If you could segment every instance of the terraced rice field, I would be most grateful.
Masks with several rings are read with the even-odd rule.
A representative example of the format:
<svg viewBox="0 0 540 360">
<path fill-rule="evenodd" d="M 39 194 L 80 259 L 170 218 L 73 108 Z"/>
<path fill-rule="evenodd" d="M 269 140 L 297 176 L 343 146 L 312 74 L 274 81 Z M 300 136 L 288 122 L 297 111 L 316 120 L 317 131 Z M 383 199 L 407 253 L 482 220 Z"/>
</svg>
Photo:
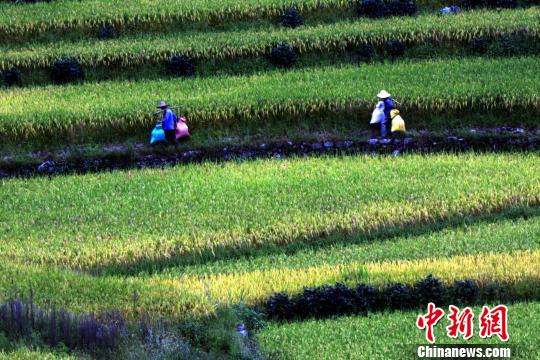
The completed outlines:
<svg viewBox="0 0 540 360">
<path fill-rule="evenodd" d="M 540 28 L 540 11 L 536 8 L 509 10 L 504 12 L 488 10 L 460 14 L 450 18 L 445 18 L 429 13 L 412 18 L 406 18 L 397 22 L 393 19 L 354 21 L 344 21 L 295 29 L 272 26 L 266 26 L 252 30 L 223 31 L 208 33 L 202 33 L 197 31 L 159 34 L 140 34 L 100 41 L 93 39 L 84 39 L 77 42 L 59 40 L 51 50 L 49 44 L 40 42 L 26 44 L 18 46 L 4 46 L 0 64 L 0 68 L 15 66 L 27 69 L 32 69 L 51 66 L 59 57 L 66 55 L 76 55 L 84 66 L 132 66 L 144 64 L 160 63 L 168 59 L 172 54 L 181 53 L 200 60 L 212 61 L 225 59 L 261 56 L 266 54 L 275 43 L 284 42 L 291 44 L 300 54 L 312 52 L 327 52 L 345 49 L 365 43 L 380 45 L 391 39 L 397 39 L 412 44 L 420 44 L 428 42 L 448 43 L 458 43 L 469 40 L 478 35 L 496 37 L 525 29 L 532 40 L 538 39 Z"/>
<path fill-rule="evenodd" d="M 391 282 L 413 283 L 427 274 L 433 274 L 450 283 L 455 280 L 473 278 L 481 282 L 497 281 L 510 283 L 516 298 L 539 298 L 537 282 L 540 276 L 538 205 L 538 155 L 494 155 L 446 156 L 440 155 L 377 159 L 362 157 L 257 162 L 248 164 L 211 165 L 137 172 L 41 179 L 4 181 L 2 245 L 2 288 L 8 292 L 14 283 L 22 293 L 34 290 L 36 301 L 60 304 L 77 311 L 117 308 L 130 315 L 139 311 L 182 317 L 212 312 L 215 303 L 246 303 L 259 306 L 275 291 L 299 292 L 303 287 L 341 282 L 353 285 L 360 282 L 381 285 Z M 179 191 L 184 194 L 183 201 L 168 206 L 170 197 Z M 31 210 L 33 218 L 23 223 L 15 220 Z M 139 293 L 139 302 L 133 306 L 131 294 Z M 424 178 L 416 175 L 421 167 Z M 383 185 L 381 179 L 393 179 Z"/>
<path fill-rule="evenodd" d="M 147 170 L 129 175 L 118 173 L 5 182 L 3 186 L 5 199 L 0 212 L 6 221 L 2 226 L 3 254 L 16 262 L 57 265 L 86 269 L 109 267 L 121 267 L 145 270 L 143 263 L 170 259 L 174 262 L 205 261 L 213 258 L 217 252 L 245 250 L 310 240 L 336 232 L 355 233 L 366 235 L 388 228 L 420 223 L 432 223 L 464 214 L 473 215 L 496 212 L 515 206 L 533 207 L 539 204 L 538 155 L 498 155 L 412 157 L 375 159 L 367 157 L 333 158 L 255 162 L 247 164 L 208 165 L 167 169 L 164 176 L 161 170 Z M 21 223 L 16 220 L 30 211 L 35 215 L 29 222 Z M 170 204 L 169 198 L 181 193 L 183 200 Z M 41 256 L 34 249 L 31 256 L 24 255 L 38 243 Z M 22 248 L 9 243 L 20 243 Z"/>
<path fill-rule="evenodd" d="M 356 121 L 369 116 L 372 105 L 371 97 L 381 85 L 393 88 L 401 97 L 404 111 L 416 116 L 415 125 L 438 129 L 450 126 L 473 126 L 505 124 L 513 122 L 506 117 L 484 120 L 472 118 L 468 121 L 456 119 L 448 120 L 448 114 L 458 114 L 467 109 L 481 113 L 506 113 L 514 111 L 518 113 L 516 122 L 533 127 L 535 122 L 533 109 L 539 106 L 539 62 L 537 56 L 510 59 L 486 60 L 479 58 L 465 60 L 405 62 L 389 67 L 385 64 L 377 65 L 335 67 L 285 72 L 272 72 L 259 75 L 194 79 L 180 82 L 176 80 L 152 80 L 137 82 L 125 81 L 82 84 L 78 86 L 52 86 L 9 90 L 0 94 L 0 99 L 11 105 L 0 111 L 0 134 L 11 139 L 37 139 L 74 133 L 87 136 L 112 130 L 147 134 L 155 122 L 152 117 L 153 97 L 164 88 L 171 102 L 182 104 L 182 108 L 194 130 L 222 128 L 240 123 L 250 126 L 269 122 L 290 123 L 292 128 L 298 117 L 316 118 L 349 117 Z M 510 65 L 523 76 L 516 78 L 514 73 L 507 71 Z M 483 76 L 480 83 L 474 76 Z M 459 65 L 460 73 L 453 73 Z"/>
<path fill-rule="evenodd" d="M 291 2 L 284 0 L 272 0 L 258 1 L 252 0 L 239 2 L 231 0 L 199 0 L 190 2 L 176 1 L 168 2 L 162 1 L 148 2 L 136 0 L 122 1 L 112 1 L 96 0 L 88 1 L 83 4 L 68 0 L 61 0 L 51 4 L 37 4 L 31 7 L 17 8 L 6 3 L 0 4 L 0 8 L 5 15 L 0 23 L 1 34 L 12 35 L 24 35 L 31 33 L 49 31 L 90 30 L 103 25 L 112 24 L 121 28 L 134 27 L 142 30 L 157 29 L 160 25 L 179 26 L 188 26 L 193 23 L 201 22 L 207 25 L 217 25 L 245 20 L 256 20 L 277 18 L 284 9 L 292 5 L 302 12 L 310 14 L 325 13 L 332 13 L 353 12 L 354 4 L 347 0 L 304 0 Z M 438 6 L 441 2 L 429 0 L 420 2 L 421 6 Z"/>
<path fill-rule="evenodd" d="M 395 359 L 409 358 L 425 339 L 414 320 L 425 308 L 400 306 L 392 311 L 380 304 L 365 311 L 325 314 L 282 320 L 272 316 L 269 299 L 281 296 L 296 298 L 338 283 L 355 290 L 358 284 L 371 286 L 381 304 L 391 303 L 388 288 L 397 283 L 414 292 L 428 275 L 434 275 L 445 289 L 473 283 L 479 294 L 470 304 L 477 312 L 484 303 L 509 305 L 510 344 L 518 359 L 539 358 L 537 327 L 540 296 L 540 155 L 533 145 L 514 152 L 415 154 L 401 153 L 406 141 L 400 138 L 386 145 L 397 148 L 392 157 L 374 153 L 232 161 L 31 178 L 0 178 L 0 359 L 112 358 Z M 478 127 L 515 126 L 515 137 L 537 138 L 540 103 L 540 9 L 533 2 L 523 1 L 500 8 L 491 4 L 446 16 L 438 15 L 439 1 L 418 1 L 416 15 L 369 18 L 357 15 L 358 2 L 337 0 L 261 1 L 200 0 L 194 1 L 155 1 L 57 0 L 33 3 L 0 2 L 0 163 L 14 167 L 27 156 L 54 162 L 54 150 L 99 159 L 101 146 L 120 147 L 133 141 L 145 143 L 156 119 L 152 114 L 159 99 L 178 106 L 177 112 L 185 116 L 195 139 L 182 145 L 183 150 L 194 144 L 211 149 L 238 145 L 234 141 L 255 133 L 262 149 L 270 139 L 300 142 L 306 137 L 347 140 L 365 135 L 377 93 L 384 87 L 398 100 L 412 139 L 416 134 L 457 131 L 473 134 Z M 120 333 L 120 345 L 103 339 L 113 338 L 113 326 L 89 329 L 91 321 L 78 315 L 104 312 L 92 321 L 119 314 L 127 325 Z M 280 25 L 280 16 L 292 4 L 304 19 L 302 27 L 290 28 Z M 33 336 L 22 319 L 29 316 L 15 299 L 31 297 Z M 55 74 L 60 58 L 70 58 L 71 73 Z M 65 318 L 74 319 L 78 341 L 70 342 Z M 247 340 L 236 335 L 238 322 L 246 323 L 250 334 Z M 172 55 L 182 55 L 183 67 L 171 70 Z M 435 331 L 442 343 L 451 343 L 440 326 Z M 485 341 L 475 336 L 473 343 L 502 344 L 494 338 Z M 158 156 L 162 150 L 141 145 L 142 150 Z M 226 315 L 240 306 L 245 315 Z M 147 323 L 163 324 L 145 332 Z M 255 318 L 266 324 L 254 327 Z"/>
</svg>

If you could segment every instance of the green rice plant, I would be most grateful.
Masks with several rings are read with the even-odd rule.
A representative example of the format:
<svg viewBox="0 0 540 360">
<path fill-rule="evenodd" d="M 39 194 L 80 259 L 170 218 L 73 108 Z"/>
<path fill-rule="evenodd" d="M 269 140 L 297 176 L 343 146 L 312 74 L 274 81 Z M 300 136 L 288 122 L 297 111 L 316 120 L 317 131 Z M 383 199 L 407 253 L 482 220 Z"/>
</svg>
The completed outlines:
<svg viewBox="0 0 540 360">
<path fill-rule="evenodd" d="M 76 356 L 65 353 L 53 352 L 47 351 L 45 350 L 41 351 L 29 348 L 21 347 L 12 351 L 8 351 L 0 350 L 0 360 L 33 360 L 37 359 L 58 360 L 75 360 Z"/>
<path fill-rule="evenodd" d="M 165 62 L 174 54 L 184 54 L 198 60 L 210 61 L 267 55 L 273 46 L 282 42 L 288 43 L 300 54 L 311 52 L 327 52 L 340 51 L 366 43 L 382 46 L 388 41 L 394 39 L 411 44 L 427 43 L 466 42 L 477 36 L 493 38 L 519 31 L 525 33 L 532 39 L 537 39 L 540 33 L 540 8 L 510 10 L 467 12 L 451 17 L 441 17 L 430 13 L 413 18 L 378 20 L 346 21 L 291 30 L 279 27 L 219 32 L 191 32 L 138 35 L 108 40 L 55 41 L 54 46 L 48 43 L 26 43 L 21 46 L 4 45 L 0 50 L 0 70 L 14 66 L 29 69 L 50 67 L 58 58 L 65 56 L 76 56 L 84 66 L 99 66 L 103 67 L 118 66 L 124 67 L 145 64 L 157 64 Z"/>
<path fill-rule="evenodd" d="M 425 333 L 416 328 L 415 321 L 420 312 L 396 312 L 370 315 L 366 317 L 344 317 L 335 319 L 285 323 L 271 323 L 256 337 L 264 353 L 272 354 L 281 359 L 340 359 L 355 358 L 385 360 L 402 359 L 406 357 L 414 358 L 418 344 L 426 344 Z M 540 357 L 540 352 L 537 345 L 538 337 L 531 329 L 540 327 L 540 302 L 525 303 L 508 304 L 510 341 L 506 343 L 512 348 L 512 358 L 526 360 Z M 502 345 L 498 338 L 483 339 L 478 336 L 478 327 L 475 326 L 474 337 L 468 341 L 451 339 L 446 336 L 446 319 L 443 319 L 435 328 L 436 345 L 465 343 Z M 473 307 L 474 313 L 478 315 L 482 307 Z"/>
<path fill-rule="evenodd" d="M 515 207 L 524 208 L 538 206 L 540 202 L 539 160 L 538 154 L 406 156 L 400 158 L 342 157 L 256 161 L 251 163 L 192 166 L 164 169 L 136 171 L 130 174 L 121 172 L 23 180 L 2 180 L 1 185 L 3 200 L 0 205 L 0 253 L 5 259 L 23 264 L 30 263 L 89 270 L 95 273 L 157 271 L 167 266 L 203 262 L 253 250 L 298 243 L 311 243 L 333 234 L 369 235 L 404 225 L 431 224 L 444 220 L 471 215 L 495 213 Z"/>
<path fill-rule="evenodd" d="M 119 310 L 123 314 L 130 318 L 143 314 L 159 315 L 169 318 L 207 315 L 215 311 L 216 302 L 205 296 L 201 297 L 193 292 L 188 292 L 160 281 L 149 281 L 135 277 L 126 278 L 109 276 L 101 277 L 94 277 L 84 273 L 72 271 L 68 271 L 55 267 L 15 264 L 4 260 L 0 266 L 1 272 L 0 277 L 0 297 L 3 301 L 16 291 L 22 295 L 34 294 L 34 301 L 37 306 L 63 308 L 67 310 L 79 313 L 88 312 L 98 313 L 105 311 Z"/>
<path fill-rule="evenodd" d="M 510 112 L 526 125 L 537 127 L 532 111 L 540 106 L 539 88 L 540 64 L 537 57 L 490 59 L 481 58 L 365 65 L 359 68 L 354 66 L 331 67 L 283 72 L 277 71 L 251 76 L 200 78 L 184 80 L 126 81 L 91 83 L 80 85 L 9 89 L 0 92 L 0 102 L 9 105 L 0 108 L 0 137 L 12 141 L 82 136 L 103 133 L 122 135 L 148 133 L 155 122 L 151 114 L 159 97 L 180 105 L 179 112 L 187 117 L 193 130 L 225 127 L 243 122 L 253 124 L 276 121 L 294 124 L 299 117 L 329 119 L 327 118 L 351 117 L 367 124 L 378 91 L 382 88 L 389 90 L 402 104 L 401 109 L 410 127 L 425 126 L 430 128 L 465 127 L 475 123 L 448 122 L 444 114 L 456 114 Z M 432 118 L 439 114 L 439 122 L 421 122 L 426 115 Z M 519 77 L 508 71 L 509 66 L 523 75 Z"/>
</svg>

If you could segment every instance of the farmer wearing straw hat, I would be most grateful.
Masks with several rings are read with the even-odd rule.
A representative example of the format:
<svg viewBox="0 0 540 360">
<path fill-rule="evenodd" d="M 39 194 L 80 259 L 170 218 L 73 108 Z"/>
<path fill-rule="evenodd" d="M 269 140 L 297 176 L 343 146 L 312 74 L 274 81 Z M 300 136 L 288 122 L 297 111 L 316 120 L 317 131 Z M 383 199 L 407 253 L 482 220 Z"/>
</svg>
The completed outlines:
<svg viewBox="0 0 540 360">
<path fill-rule="evenodd" d="M 395 108 L 394 101 L 389 97 L 392 95 L 385 90 L 381 90 L 377 95 L 377 96 L 384 107 L 383 109 L 384 113 L 384 119 L 382 119 L 380 123 L 381 131 L 381 135 L 384 139 L 387 135 L 387 125 L 391 120 L 391 111 Z"/>
<path fill-rule="evenodd" d="M 169 107 L 169 105 L 164 101 L 160 101 L 157 107 L 163 112 L 163 117 L 161 121 L 162 123 L 165 134 L 165 137 L 168 143 L 176 145 L 177 143 L 175 133 L 177 117 Z"/>
</svg>

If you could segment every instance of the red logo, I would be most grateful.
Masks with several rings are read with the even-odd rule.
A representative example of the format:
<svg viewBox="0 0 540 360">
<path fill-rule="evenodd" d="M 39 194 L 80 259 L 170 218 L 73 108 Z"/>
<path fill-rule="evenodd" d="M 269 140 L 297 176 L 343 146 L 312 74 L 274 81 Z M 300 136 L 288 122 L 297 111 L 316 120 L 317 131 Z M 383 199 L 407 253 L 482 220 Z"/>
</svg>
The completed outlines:
<svg viewBox="0 0 540 360">
<path fill-rule="evenodd" d="M 451 305 L 449 306 L 450 314 L 447 316 L 451 323 L 447 328 L 447 333 L 448 337 L 453 338 L 458 338 L 459 334 L 463 334 L 463 339 L 466 340 L 473 336 L 473 322 L 474 314 L 471 308 L 467 307 L 461 312 L 456 306 Z"/>
<path fill-rule="evenodd" d="M 487 306 L 483 306 L 479 319 L 479 336 L 482 338 L 489 338 L 496 335 L 503 341 L 509 340 L 508 327 L 508 308 L 504 305 L 500 305 L 491 309 Z M 449 312 L 447 317 L 450 323 L 446 328 L 448 337 L 456 339 L 461 335 L 464 340 L 468 340 L 473 336 L 474 328 L 474 315 L 473 310 L 469 307 L 464 308 L 462 311 L 454 305 L 449 305 Z M 438 322 L 443 318 L 445 313 L 443 309 L 436 307 L 434 303 L 429 303 L 427 309 L 427 314 L 418 316 L 416 326 L 421 330 L 425 330 L 426 340 L 431 343 L 435 343 L 434 329 Z"/>
<path fill-rule="evenodd" d="M 416 324 L 419 329 L 426 329 L 426 338 L 430 343 L 434 343 L 435 339 L 433 331 L 434 327 L 440 319 L 444 317 L 444 310 L 436 307 L 434 303 L 428 303 L 428 314 L 418 317 Z"/>
<path fill-rule="evenodd" d="M 507 325 L 508 321 L 508 311 L 507 307 L 503 305 L 498 306 L 491 309 L 486 306 L 483 307 L 482 312 L 480 316 L 480 338 L 488 338 L 496 335 L 503 341 L 507 341 L 509 338 Z"/>
</svg>

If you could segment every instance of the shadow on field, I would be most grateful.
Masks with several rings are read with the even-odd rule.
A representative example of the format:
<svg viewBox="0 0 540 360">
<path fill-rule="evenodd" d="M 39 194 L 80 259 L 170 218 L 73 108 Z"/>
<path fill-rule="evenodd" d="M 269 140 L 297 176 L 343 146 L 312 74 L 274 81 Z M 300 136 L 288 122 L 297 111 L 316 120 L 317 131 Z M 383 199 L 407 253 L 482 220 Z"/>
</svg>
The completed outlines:
<svg viewBox="0 0 540 360">
<path fill-rule="evenodd" d="M 438 231 L 483 223 L 494 223 L 501 220 L 522 219 L 527 219 L 540 216 L 540 205 L 531 208 L 519 207 L 508 208 L 503 211 L 479 215 L 469 214 L 442 219 L 436 219 L 429 223 L 410 223 L 392 227 L 354 233 L 336 232 L 307 239 L 299 239 L 283 245 L 270 244 L 266 245 L 247 245 L 238 247 L 224 246 L 176 256 L 172 256 L 155 259 L 139 258 L 132 262 L 126 262 L 91 268 L 87 270 L 91 275 L 122 275 L 126 276 L 157 273 L 171 267 L 180 267 L 194 265 L 209 265 L 215 262 L 225 260 L 232 261 L 240 259 L 254 259 L 275 254 L 286 255 L 292 255 L 300 251 L 323 249 L 337 244 L 348 245 L 381 241 L 391 241 L 398 237 L 412 237 Z"/>
</svg>

